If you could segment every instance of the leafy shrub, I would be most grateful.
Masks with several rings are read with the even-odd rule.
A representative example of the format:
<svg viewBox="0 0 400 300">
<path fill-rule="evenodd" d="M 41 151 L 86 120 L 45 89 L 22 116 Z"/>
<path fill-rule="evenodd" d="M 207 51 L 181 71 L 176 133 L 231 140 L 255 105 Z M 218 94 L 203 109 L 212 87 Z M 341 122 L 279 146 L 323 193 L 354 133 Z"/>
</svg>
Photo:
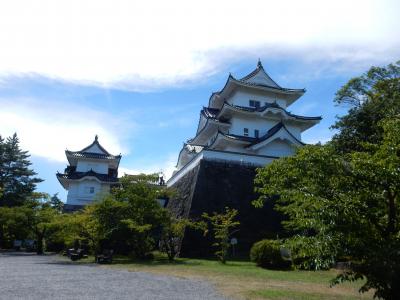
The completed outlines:
<svg viewBox="0 0 400 300">
<path fill-rule="evenodd" d="M 259 266 L 264 268 L 275 269 L 285 269 L 290 268 L 291 262 L 283 259 L 281 255 L 281 240 L 270 240 L 266 239 L 255 243 L 252 247 L 250 253 L 250 259 L 254 262 Z"/>
</svg>

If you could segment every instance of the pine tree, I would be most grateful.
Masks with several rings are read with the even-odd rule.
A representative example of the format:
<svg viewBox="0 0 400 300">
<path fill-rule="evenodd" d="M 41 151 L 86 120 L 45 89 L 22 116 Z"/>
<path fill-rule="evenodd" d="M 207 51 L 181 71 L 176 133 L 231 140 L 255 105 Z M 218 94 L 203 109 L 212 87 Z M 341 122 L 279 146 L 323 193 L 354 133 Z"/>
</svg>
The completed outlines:
<svg viewBox="0 0 400 300">
<path fill-rule="evenodd" d="M 38 175 L 30 168 L 31 164 L 29 160 L 30 156 L 27 151 L 21 151 L 19 144 L 19 140 L 16 133 L 13 136 L 9 137 L 5 140 L 0 136 L 0 190 L 2 191 L 2 195 L 0 195 L 0 206 L 15 206 L 22 205 L 36 188 L 36 184 L 43 180 L 33 176 Z"/>
</svg>

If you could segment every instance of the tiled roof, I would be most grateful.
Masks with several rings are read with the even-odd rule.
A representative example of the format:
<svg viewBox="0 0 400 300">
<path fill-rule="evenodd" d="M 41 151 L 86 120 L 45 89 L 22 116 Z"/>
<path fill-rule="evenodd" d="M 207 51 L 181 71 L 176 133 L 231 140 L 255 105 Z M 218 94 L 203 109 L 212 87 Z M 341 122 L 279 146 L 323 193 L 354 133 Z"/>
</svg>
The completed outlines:
<svg viewBox="0 0 400 300">
<path fill-rule="evenodd" d="M 249 81 L 244 81 L 240 79 L 236 79 L 235 77 L 231 76 L 231 80 L 235 81 L 243 85 L 259 87 L 264 87 L 281 91 L 292 93 L 304 93 L 305 91 L 305 89 L 297 89 L 283 88 L 279 86 L 266 85 L 257 83 L 247 82 Z"/>
<path fill-rule="evenodd" d="M 97 173 L 92 170 L 91 170 L 87 172 L 73 172 L 68 174 L 58 173 L 56 174 L 59 179 L 80 179 L 84 177 L 90 176 L 95 177 L 99 180 L 103 182 L 118 182 L 118 178 L 113 176 L 109 176 L 108 174 L 101 174 Z"/>
<path fill-rule="evenodd" d="M 116 156 L 109 154 L 92 153 L 90 152 L 72 151 L 67 150 L 65 151 L 66 155 L 68 155 L 73 156 L 79 158 L 87 158 L 106 159 L 112 160 L 115 159 L 120 159 L 121 157 L 121 155 Z"/>
<path fill-rule="evenodd" d="M 229 74 L 228 78 L 223 88 L 219 91 L 213 92 L 210 96 L 209 100 L 209 104 L 210 104 L 214 96 L 222 94 L 225 89 L 229 84 L 231 82 L 241 85 L 251 87 L 257 87 L 265 90 L 274 90 L 281 93 L 295 95 L 300 96 L 305 93 L 306 89 L 296 89 L 284 88 L 280 86 L 267 74 L 262 65 L 260 60 L 258 61 L 257 68 L 247 75 L 239 79 L 235 78 L 232 74 Z M 261 72 L 260 76 L 258 74 Z"/>
<path fill-rule="evenodd" d="M 276 88 L 281 88 L 268 74 L 264 69 L 260 60 L 259 60 L 257 64 L 257 68 L 253 71 L 244 77 L 238 80 L 246 83 L 250 83 L 249 81 L 251 80 L 257 75 L 261 72 L 261 76 L 263 77 L 265 84 L 261 84 L 259 83 L 255 85 L 257 85 L 266 86 Z"/>
<path fill-rule="evenodd" d="M 206 117 L 213 118 L 215 118 L 219 112 L 220 110 L 218 109 L 206 107 L 203 107 L 203 111 Z"/>
<path fill-rule="evenodd" d="M 227 134 L 220 132 L 218 133 L 220 134 L 227 138 L 234 140 L 236 140 L 248 142 L 254 142 L 258 140 L 258 138 L 246 136 L 237 135 L 233 134 Z"/>
<path fill-rule="evenodd" d="M 80 152 L 85 152 L 93 146 L 95 145 L 106 155 L 110 155 L 110 153 L 108 153 L 104 147 L 102 147 L 98 141 L 98 134 L 97 136 L 96 134 L 95 139 L 90 145 L 79 151 Z"/>
<path fill-rule="evenodd" d="M 88 158 L 103 159 L 107 159 L 112 160 L 117 159 L 117 160 L 121 159 L 121 155 L 117 155 L 117 156 L 111 154 L 107 151 L 106 151 L 104 147 L 101 146 L 98 140 L 98 136 L 96 134 L 94 142 L 88 146 L 79 151 L 72 151 L 66 150 L 65 152 L 67 156 L 71 156 L 79 158 Z M 93 146 L 97 146 L 103 153 L 91 152 L 87 151 Z"/>
<path fill-rule="evenodd" d="M 214 138 L 211 144 L 212 146 L 216 139 L 217 139 L 218 135 L 221 135 L 226 138 L 233 140 L 241 141 L 250 143 L 249 144 L 249 146 L 255 145 L 268 139 L 273 136 L 282 128 L 284 128 L 288 133 L 291 136 L 300 144 L 305 144 L 299 140 L 291 133 L 290 133 L 282 122 L 280 122 L 268 130 L 266 134 L 258 138 L 254 137 L 246 136 L 231 134 L 227 134 L 220 131 L 219 130 L 217 134 Z"/>
<path fill-rule="evenodd" d="M 319 120 L 323 119 L 319 116 L 315 117 L 309 117 L 293 114 L 289 112 L 280 106 L 276 102 L 272 103 L 267 103 L 263 106 L 257 107 L 259 108 L 253 107 L 247 107 L 235 105 L 232 105 L 226 102 L 223 104 L 240 110 L 252 112 L 262 112 L 269 108 L 275 108 L 279 109 L 283 111 L 289 116 L 293 117 L 297 119 L 306 120 Z"/>
<path fill-rule="evenodd" d="M 290 136 L 294 138 L 297 142 L 304 145 L 304 143 L 297 139 L 285 126 L 282 122 L 280 122 L 267 131 L 267 133 L 259 138 L 249 146 L 254 145 L 264 141 L 275 135 L 281 128 L 283 128 L 287 131 Z"/>
</svg>

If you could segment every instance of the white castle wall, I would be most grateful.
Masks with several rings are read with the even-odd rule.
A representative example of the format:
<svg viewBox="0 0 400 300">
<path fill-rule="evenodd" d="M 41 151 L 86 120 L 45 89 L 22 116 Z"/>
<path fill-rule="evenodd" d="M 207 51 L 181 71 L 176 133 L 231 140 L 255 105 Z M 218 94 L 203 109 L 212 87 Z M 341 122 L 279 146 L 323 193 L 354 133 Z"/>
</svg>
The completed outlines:
<svg viewBox="0 0 400 300">
<path fill-rule="evenodd" d="M 104 162 L 104 163 L 97 162 L 84 160 L 79 160 L 77 164 L 77 168 L 76 171 L 81 172 L 86 172 L 91 170 L 91 169 L 96 172 L 102 174 L 108 174 L 108 163 Z"/>
<path fill-rule="evenodd" d="M 295 146 L 292 144 L 290 144 L 286 141 L 279 140 L 275 140 L 270 143 L 257 151 L 257 154 L 262 155 L 277 156 L 281 157 L 293 155 L 295 152 Z"/>
<path fill-rule="evenodd" d="M 74 182 L 69 185 L 68 193 L 67 198 L 67 204 L 76 205 L 85 205 L 94 200 L 98 196 L 109 191 L 109 184 L 102 184 L 95 179 L 88 178 L 81 181 Z M 92 186 L 94 189 L 93 193 L 90 193 Z"/>
<path fill-rule="evenodd" d="M 254 130 L 259 130 L 259 135 L 260 137 L 268 132 L 267 131 L 277 124 L 278 122 L 265 119 L 261 117 L 255 118 L 252 116 L 247 117 L 243 115 L 238 115 L 231 119 L 231 126 L 229 129 L 229 133 L 243 136 L 244 128 L 249 128 L 249 137 L 254 137 Z"/>
<path fill-rule="evenodd" d="M 266 93 L 257 93 L 257 91 L 251 90 L 247 91 L 247 90 L 242 89 L 240 90 L 236 90 L 232 96 L 227 99 L 227 102 L 230 104 L 248 107 L 249 105 L 249 100 L 253 100 L 260 101 L 261 106 L 265 105 L 266 102 L 271 103 L 275 102 L 276 101 L 281 107 L 286 108 L 287 106 L 286 101 L 284 98 L 280 98 L 275 94 L 271 93 L 266 95 Z"/>
</svg>

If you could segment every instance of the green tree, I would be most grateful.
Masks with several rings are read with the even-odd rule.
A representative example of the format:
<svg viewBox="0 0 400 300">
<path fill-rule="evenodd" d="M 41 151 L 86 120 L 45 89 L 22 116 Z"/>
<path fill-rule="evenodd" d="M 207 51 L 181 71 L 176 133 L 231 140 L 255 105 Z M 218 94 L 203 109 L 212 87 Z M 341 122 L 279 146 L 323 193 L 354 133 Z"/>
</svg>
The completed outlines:
<svg viewBox="0 0 400 300">
<path fill-rule="evenodd" d="M 253 203 L 259 207 L 266 201 L 276 201 L 276 208 L 289 218 L 283 225 L 293 234 L 287 241 L 287 246 L 291 248 L 295 264 L 311 268 L 327 268 L 339 257 L 349 257 L 351 261 L 350 269 L 337 277 L 335 281 L 354 280 L 366 277 L 366 282 L 360 291 L 375 290 L 375 296 L 387 299 L 397 299 L 400 295 L 400 258 L 398 254 L 400 247 L 400 220 L 398 212 L 400 208 L 400 117 L 381 122 L 383 136 L 381 144 L 364 144 L 363 147 L 369 151 L 338 154 L 333 146 L 307 146 L 299 150 L 295 156 L 277 160 L 257 172 L 256 181 L 260 198 Z"/>
<path fill-rule="evenodd" d="M 143 258 L 146 254 L 154 248 L 156 235 L 160 235 L 162 225 L 167 216 L 165 209 L 160 206 L 156 199 L 163 197 L 167 197 L 171 192 L 166 188 L 152 184 L 158 180 L 158 174 L 152 174 L 148 175 L 143 174 L 126 176 L 120 178 L 121 188 L 114 190 L 112 197 L 124 206 L 118 229 L 115 233 L 116 238 L 124 240 L 137 257 Z"/>
<path fill-rule="evenodd" d="M 35 196 L 42 200 L 44 196 L 47 201 L 40 201 L 34 197 L 27 203 L 21 207 L 24 211 L 26 218 L 26 222 L 33 236 L 37 243 L 37 254 L 43 254 L 45 250 L 45 240 L 53 233 L 51 229 L 53 228 L 55 219 L 59 213 L 53 208 L 48 200 L 50 197 L 46 194 L 37 193 Z"/>
<path fill-rule="evenodd" d="M 24 206 L 20 206 L 18 207 L 0 207 L 0 248 L 12 248 L 14 240 L 22 240 L 29 237 L 30 233 L 29 224 L 27 221 L 27 214 L 30 210 Z"/>
<path fill-rule="evenodd" d="M 127 253 L 131 252 L 140 258 L 144 258 L 148 252 L 154 249 L 156 240 L 160 235 L 162 226 L 167 218 L 167 211 L 159 205 L 156 199 L 163 196 L 166 196 L 169 192 L 162 187 L 153 184 L 158 178 L 158 174 L 146 175 L 143 174 L 139 175 L 131 175 L 122 177 L 118 188 L 113 189 L 112 193 L 103 197 L 103 198 L 88 206 L 81 212 L 75 213 L 72 217 L 62 220 L 67 223 L 65 228 L 70 232 L 66 235 L 70 237 L 75 235 L 77 239 L 89 241 L 92 249 L 96 252 L 102 250 L 102 248 L 111 248 L 120 253 Z"/>
<path fill-rule="evenodd" d="M 339 131 L 333 138 L 333 142 L 337 150 L 341 152 L 363 151 L 363 143 L 367 142 L 376 144 L 381 142 L 383 137 L 383 130 L 379 123 L 380 121 L 400 114 L 400 61 L 394 64 L 391 64 L 385 67 L 373 67 L 367 72 L 361 76 L 352 79 L 336 93 L 335 102 L 339 105 L 346 105 L 351 106 L 348 114 L 338 118 L 337 122 L 331 127 Z"/>
<path fill-rule="evenodd" d="M 58 196 L 58 193 L 55 193 L 50 199 L 50 204 L 52 208 L 53 208 L 60 213 L 63 211 L 64 204 Z"/>
<path fill-rule="evenodd" d="M 31 164 L 29 160 L 29 156 L 27 151 L 21 151 L 19 144 L 19 140 L 16 134 L 4 140 L 0 135 L 0 188 L 2 191 L 2 195 L 0 195 L 0 206 L 16 206 L 21 205 L 29 198 L 36 187 L 36 184 L 43 180 L 33 176 L 38 175 L 30 168 Z"/>
<path fill-rule="evenodd" d="M 184 236 L 186 228 L 189 228 L 197 230 L 205 230 L 205 222 L 195 222 L 191 220 L 184 218 L 176 218 L 168 211 L 166 215 L 165 221 L 163 222 L 161 235 L 160 240 L 160 250 L 166 253 L 168 257 L 169 261 L 173 261 L 175 257 L 179 254 L 179 247 L 182 240 Z"/>
<path fill-rule="evenodd" d="M 233 229 L 239 226 L 240 222 L 235 220 L 238 214 L 237 210 L 226 207 L 224 213 L 217 214 L 215 211 L 212 215 L 203 213 L 202 217 L 210 223 L 212 230 L 214 234 L 215 243 L 213 245 L 217 247 L 217 251 L 215 253 L 219 260 L 225 265 L 227 258 L 229 249 L 231 245 L 230 242 L 230 238 L 237 230 L 233 231 Z M 208 234 L 208 229 L 206 229 L 205 234 Z"/>
<path fill-rule="evenodd" d="M 22 206 L 6 207 L 0 207 L 0 229 L 2 246 L 12 247 L 12 240 L 21 240 L 29 238 L 35 239 L 37 243 L 37 253 L 42 254 L 45 249 L 45 239 L 49 238 L 54 232 L 53 227 L 53 223 L 59 214 L 55 209 L 53 209 L 48 201 L 49 196 L 44 193 L 32 193 L 31 197 Z"/>
<path fill-rule="evenodd" d="M 336 178 L 347 178 L 347 166 L 342 157 L 336 154 L 333 147 L 317 145 L 318 146 L 306 146 L 297 151 L 296 155 L 276 160 L 266 167 L 258 169 L 255 181 L 260 198 L 252 203 L 257 207 L 261 207 L 265 201 L 274 201 L 275 209 L 287 216 L 283 224 L 286 229 L 293 236 L 288 240 L 295 262 L 299 267 L 317 269 L 329 268 L 337 257 L 341 244 L 342 237 L 341 232 L 332 229 L 337 224 L 333 223 L 339 214 L 338 209 L 347 201 L 343 197 L 347 191 L 348 186 L 342 186 L 342 182 Z"/>
</svg>

